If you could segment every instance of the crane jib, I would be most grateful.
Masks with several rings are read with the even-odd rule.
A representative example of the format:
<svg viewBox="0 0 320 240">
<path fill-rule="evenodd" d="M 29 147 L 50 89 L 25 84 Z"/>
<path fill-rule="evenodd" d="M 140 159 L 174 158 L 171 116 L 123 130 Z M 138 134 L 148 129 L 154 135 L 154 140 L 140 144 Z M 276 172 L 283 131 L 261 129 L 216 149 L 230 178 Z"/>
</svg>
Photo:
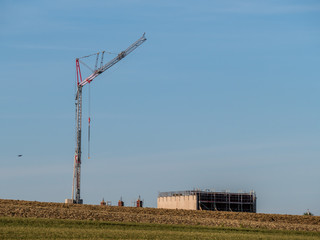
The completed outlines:
<svg viewBox="0 0 320 240">
<path fill-rule="evenodd" d="M 111 67 L 118 62 L 124 58 L 130 53 L 138 47 L 145 41 L 147 40 L 145 37 L 145 32 L 141 38 L 140 38 L 126 49 L 127 50 L 122 51 L 114 58 L 104 65 L 102 66 L 93 73 L 88 77 L 84 80 L 79 83 L 80 86 L 83 86 L 90 82 L 95 78 L 106 70 Z"/>
</svg>

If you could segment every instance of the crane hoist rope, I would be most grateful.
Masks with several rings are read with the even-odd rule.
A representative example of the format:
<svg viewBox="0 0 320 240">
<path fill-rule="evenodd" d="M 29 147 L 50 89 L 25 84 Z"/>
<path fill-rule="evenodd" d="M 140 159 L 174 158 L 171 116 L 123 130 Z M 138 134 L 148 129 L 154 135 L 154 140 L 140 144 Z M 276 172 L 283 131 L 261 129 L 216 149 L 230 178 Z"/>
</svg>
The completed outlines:
<svg viewBox="0 0 320 240">
<path fill-rule="evenodd" d="M 90 133 L 91 117 L 91 85 L 89 82 L 88 95 L 88 159 L 90 159 Z"/>
<path fill-rule="evenodd" d="M 72 202 L 80 205 L 83 201 L 80 197 L 80 184 L 81 162 L 81 141 L 82 119 L 82 89 L 85 85 L 89 83 L 89 108 L 88 131 L 88 158 L 90 158 L 90 102 L 90 84 L 95 78 L 114 65 L 124 58 L 138 47 L 147 40 L 144 33 L 140 38 L 123 51 L 122 51 L 116 56 L 111 60 L 105 64 L 103 64 L 103 56 L 105 52 L 101 52 L 101 59 L 100 66 L 101 67 L 97 68 L 100 52 L 82 57 L 76 59 L 76 77 L 77 83 L 75 103 L 76 109 L 76 143 L 74 161 L 73 177 L 72 196 Z M 95 68 L 89 76 L 83 80 L 82 79 L 80 67 L 80 59 L 89 57 L 97 55 L 96 61 Z"/>
</svg>

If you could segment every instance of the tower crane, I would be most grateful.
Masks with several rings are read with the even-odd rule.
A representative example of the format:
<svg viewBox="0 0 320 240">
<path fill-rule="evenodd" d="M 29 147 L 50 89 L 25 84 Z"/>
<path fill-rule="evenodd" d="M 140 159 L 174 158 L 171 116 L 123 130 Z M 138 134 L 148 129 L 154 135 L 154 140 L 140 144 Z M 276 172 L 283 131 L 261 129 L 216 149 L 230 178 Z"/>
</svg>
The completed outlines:
<svg viewBox="0 0 320 240">
<path fill-rule="evenodd" d="M 99 68 L 97 68 L 97 64 L 99 55 L 97 55 L 96 67 L 92 74 L 83 80 L 82 79 L 80 68 L 80 61 L 77 57 L 76 61 L 77 89 L 75 101 L 76 111 L 76 143 L 74 161 L 73 179 L 72 194 L 72 199 L 66 199 L 66 203 L 71 203 L 82 204 L 83 200 L 80 197 L 80 185 L 81 163 L 81 137 L 82 115 L 82 89 L 86 84 L 90 83 L 97 77 L 105 71 L 117 63 L 141 45 L 146 40 L 145 33 L 139 39 L 129 46 L 126 50 L 122 51 L 115 57 L 107 63 L 103 65 L 103 56 L 104 52 L 102 52 L 101 60 L 101 64 Z M 90 123 L 90 117 L 89 119 L 89 125 Z"/>
</svg>

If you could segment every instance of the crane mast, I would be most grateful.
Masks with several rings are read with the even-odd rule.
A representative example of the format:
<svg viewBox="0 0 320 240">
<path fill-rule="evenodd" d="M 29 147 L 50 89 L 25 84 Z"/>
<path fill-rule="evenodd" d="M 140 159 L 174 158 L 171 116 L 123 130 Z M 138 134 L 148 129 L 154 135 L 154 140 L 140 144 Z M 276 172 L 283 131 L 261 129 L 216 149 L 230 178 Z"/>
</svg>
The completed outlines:
<svg viewBox="0 0 320 240">
<path fill-rule="evenodd" d="M 80 197 L 80 187 L 81 165 L 81 139 L 82 117 L 82 89 L 86 84 L 91 82 L 95 78 L 111 67 L 124 58 L 133 51 L 137 48 L 145 41 L 146 41 L 145 34 L 144 35 L 135 42 L 129 46 L 126 50 L 122 51 L 114 58 L 104 65 L 102 65 L 84 80 L 82 78 L 80 68 L 79 58 L 76 59 L 77 86 L 76 99 L 75 97 L 76 117 L 76 143 L 74 160 L 73 179 L 72 193 L 72 197 L 71 201 L 65 201 L 82 205 L 83 201 Z M 103 55 L 102 53 L 101 64 L 103 59 Z"/>
</svg>

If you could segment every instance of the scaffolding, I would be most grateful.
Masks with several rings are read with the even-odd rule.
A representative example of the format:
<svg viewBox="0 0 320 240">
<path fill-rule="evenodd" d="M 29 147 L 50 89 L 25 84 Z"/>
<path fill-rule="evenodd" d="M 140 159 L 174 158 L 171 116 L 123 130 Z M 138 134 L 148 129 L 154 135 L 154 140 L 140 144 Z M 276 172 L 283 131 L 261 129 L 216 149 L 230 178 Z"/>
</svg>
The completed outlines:
<svg viewBox="0 0 320 240">
<path fill-rule="evenodd" d="M 232 193 L 227 191 L 223 192 L 218 192 L 207 190 L 191 190 L 187 191 L 159 192 L 158 199 L 163 198 L 167 199 L 171 199 L 174 201 L 181 201 L 182 197 L 191 196 L 195 196 L 196 202 L 196 210 L 224 211 L 241 212 L 251 212 L 256 213 L 256 195 L 254 191 L 251 191 L 247 193 L 240 192 L 236 193 Z"/>
</svg>

